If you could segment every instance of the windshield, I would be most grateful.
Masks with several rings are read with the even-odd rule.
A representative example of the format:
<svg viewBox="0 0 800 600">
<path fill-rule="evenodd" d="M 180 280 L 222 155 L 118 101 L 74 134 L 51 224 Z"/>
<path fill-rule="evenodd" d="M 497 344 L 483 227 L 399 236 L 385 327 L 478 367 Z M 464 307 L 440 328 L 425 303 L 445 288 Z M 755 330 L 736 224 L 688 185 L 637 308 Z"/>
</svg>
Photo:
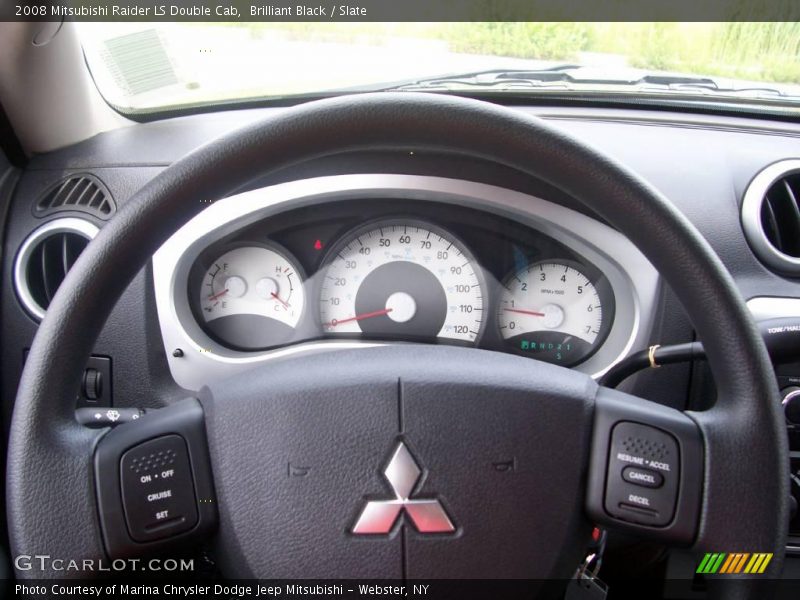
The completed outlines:
<svg viewBox="0 0 800 600">
<path fill-rule="evenodd" d="M 90 70 L 103 96 L 123 113 L 150 112 L 173 108 L 290 96 L 387 89 L 496 91 L 514 94 L 598 94 L 657 95 L 666 102 L 674 98 L 699 96 L 709 101 L 745 98 L 751 103 L 800 103 L 800 23 L 306 23 L 83 23 L 78 26 Z"/>
</svg>

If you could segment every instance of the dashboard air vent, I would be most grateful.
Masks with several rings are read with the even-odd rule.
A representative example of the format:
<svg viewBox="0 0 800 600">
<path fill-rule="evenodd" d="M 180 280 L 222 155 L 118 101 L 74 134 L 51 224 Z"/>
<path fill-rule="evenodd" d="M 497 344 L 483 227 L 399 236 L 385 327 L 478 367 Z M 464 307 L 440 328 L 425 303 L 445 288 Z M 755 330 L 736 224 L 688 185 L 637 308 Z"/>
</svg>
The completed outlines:
<svg viewBox="0 0 800 600">
<path fill-rule="evenodd" d="M 106 186 L 95 176 L 88 174 L 81 174 L 72 176 L 51 187 L 36 203 L 34 207 L 34 216 L 41 217 L 60 211 L 78 211 L 87 213 L 102 219 L 107 219 L 115 213 L 116 206 Z"/>
<path fill-rule="evenodd" d="M 749 185 L 744 197 L 742 208 L 742 225 L 750 246 L 763 263 L 778 273 L 791 276 L 800 276 L 800 159 L 782 161 L 769 166 L 758 174 Z"/>
<path fill-rule="evenodd" d="M 80 254 L 97 233 L 99 228 L 85 220 L 74 218 L 63 218 L 47 222 L 30 234 L 20 248 L 16 258 L 14 272 L 14 281 L 17 294 L 22 304 L 34 317 L 41 319 L 60 285 Z"/>
</svg>

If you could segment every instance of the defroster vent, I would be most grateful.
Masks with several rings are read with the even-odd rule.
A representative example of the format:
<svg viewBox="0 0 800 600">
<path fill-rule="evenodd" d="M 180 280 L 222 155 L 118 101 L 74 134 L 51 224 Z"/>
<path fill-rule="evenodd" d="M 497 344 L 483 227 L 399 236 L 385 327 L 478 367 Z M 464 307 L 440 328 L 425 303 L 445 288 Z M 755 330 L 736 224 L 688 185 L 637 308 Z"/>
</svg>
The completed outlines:
<svg viewBox="0 0 800 600">
<path fill-rule="evenodd" d="M 102 219 L 109 219 L 117 209 L 112 197 L 106 186 L 96 177 L 90 174 L 79 174 L 68 177 L 48 189 L 35 204 L 33 211 L 35 216 L 42 217 L 61 211 L 75 211 L 84 212 Z"/>
</svg>

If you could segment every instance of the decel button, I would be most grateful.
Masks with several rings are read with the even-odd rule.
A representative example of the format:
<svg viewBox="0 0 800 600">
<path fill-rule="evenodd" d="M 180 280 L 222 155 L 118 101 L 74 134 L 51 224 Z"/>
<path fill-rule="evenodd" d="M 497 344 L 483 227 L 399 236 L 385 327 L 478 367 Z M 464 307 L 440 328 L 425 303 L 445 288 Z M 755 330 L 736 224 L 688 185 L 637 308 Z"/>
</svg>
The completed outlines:
<svg viewBox="0 0 800 600">
<path fill-rule="evenodd" d="M 121 490 L 126 521 L 131 538 L 138 542 L 146 542 L 173 536 L 193 528 L 198 520 L 194 486 L 187 447 L 184 439 L 180 435 L 170 434 L 142 443 L 127 451 L 121 458 Z"/>
<path fill-rule="evenodd" d="M 658 488 L 663 485 L 664 479 L 660 473 L 651 470 L 628 466 L 623 469 L 622 474 L 623 479 L 628 482 L 637 485 L 649 488 Z"/>
</svg>

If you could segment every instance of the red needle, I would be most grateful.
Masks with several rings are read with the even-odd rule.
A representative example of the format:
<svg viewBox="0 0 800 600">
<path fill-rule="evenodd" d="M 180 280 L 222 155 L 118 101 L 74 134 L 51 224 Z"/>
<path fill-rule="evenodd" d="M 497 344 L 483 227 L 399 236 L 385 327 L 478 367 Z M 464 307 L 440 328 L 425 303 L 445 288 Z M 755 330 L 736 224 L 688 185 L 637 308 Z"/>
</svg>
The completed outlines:
<svg viewBox="0 0 800 600">
<path fill-rule="evenodd" d="M 333 319 L 330 323 L 326 323 L 325 325 L 331 327 L 336 327 L 337 325 L 353 321 L 357 321 L 374 317 L 385 315 L 392 311 L 392 308 L 389 308 L 362 314 L 352 317 L 346 319 L 340 320 Z"/>
<path fill-rule="evenodd" d="M 225 294 L 230 290 L 226 288 L 220 292 L 209 297 L 208 299 L 212 301 L 217 299 Z"/>
<path fill-rule="evenodd" d="M 504 310 L 517 313 L 529 315 L 542 317 L 547 316 L 541 312 L 525 310 L 512 308 L 504 308 Z"/>
<path fill-rule="evenodd" d="M 270 295 L 275 299 L 279 301 L 284 307 L 288 309 L 290 307 L 289 303 L 288 303 L 279 297 L 275 292 L 271 292 Z"/>
</svg>

